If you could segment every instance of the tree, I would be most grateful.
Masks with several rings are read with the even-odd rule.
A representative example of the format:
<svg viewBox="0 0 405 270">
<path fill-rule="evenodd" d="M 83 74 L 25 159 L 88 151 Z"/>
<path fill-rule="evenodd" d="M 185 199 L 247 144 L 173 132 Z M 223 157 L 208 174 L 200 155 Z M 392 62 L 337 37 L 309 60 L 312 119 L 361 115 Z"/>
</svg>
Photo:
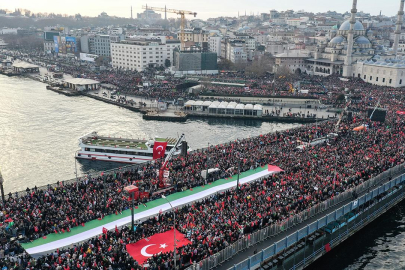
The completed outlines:
<svg viewBox="0 0 405 270">
<path fill-rule="evenodd" d="M 218 63 L 218 69 L 221 70 L 232 70 L 234 67 L 234 63 L 233 63 L 229 60 L 225 59 L 221 59 Z"/>
<path fill-rule="evenodd" d="M 235 70 L 240 71 L 245 71 L 248 66 L 248 62 L 243 61 L 239 61 L 233 64 L 235 65 L 233 66 Z"/>
<path fill-rule="evenodd" d="M 264 76 L 268 72 L 272 72 L 272 60 L 270 56 L 268 55 L 264 55 L 259 58 L 254 60 L 253 61 L 245 70 L 246 74 L 248 75 L 260 77 Z"/>
<path fill-rule="evenodd" d="M 164 64 L 166 68 L 169 68 L 171 65 L 171 61 L 168 59 L 166 59 Z"/>
<path fill-rule="evenodd" d="M 105 56 L 98 56 L 100 57 L 96 58 L 95 62 L 97 66 L 100 66 L 108 64 L 108 63 L 110 60 L 110 58 Z"/>
<path fill-rule="evenodd" d="M 276 74 L 278 78 L 282 77 L 283 78 L 287 78 L 291 75 L 291 71 L 290 70 L 287 66 L 283 65 L 279 67 L 278 66 Z"/>
</svg>

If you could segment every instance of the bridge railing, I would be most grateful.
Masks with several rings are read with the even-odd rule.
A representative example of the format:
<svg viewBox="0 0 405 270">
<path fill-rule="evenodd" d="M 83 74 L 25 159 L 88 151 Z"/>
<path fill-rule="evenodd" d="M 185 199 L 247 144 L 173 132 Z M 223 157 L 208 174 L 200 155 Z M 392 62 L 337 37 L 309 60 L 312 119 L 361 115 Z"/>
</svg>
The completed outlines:
<svg viewBox="0 0 405 270">
<path fill-rule="evenodd" d="M 388 170 L 363 183 L 336 196 L 318 204 L 281 222 L 273 224 L 240 239 L 219 252 L 203 260 L 188 267 L 187 270 L 193 270 L 197 269 L 208 270 L 216 267 L 235 256 L 238 253 L 270 237 L 273 237 L 299 224 L 308 219 L 325 211 L 334 206 L 346 201 L 350 201 L 345 205 L 303 228 L 275 243 L 274 244 L 231 268 L 237 270 L 248 270 L 274 255 L 298 242 L 300 240 L 339 218 L 391 188 L 405 182 L 405 163 Z M 354 190 L 358 194 L 367 193 L 358 198 L 353 197 Z M 381 183 L 398 175 L 400 175 L 394 179 L 382 185 Z"/>
</svg>

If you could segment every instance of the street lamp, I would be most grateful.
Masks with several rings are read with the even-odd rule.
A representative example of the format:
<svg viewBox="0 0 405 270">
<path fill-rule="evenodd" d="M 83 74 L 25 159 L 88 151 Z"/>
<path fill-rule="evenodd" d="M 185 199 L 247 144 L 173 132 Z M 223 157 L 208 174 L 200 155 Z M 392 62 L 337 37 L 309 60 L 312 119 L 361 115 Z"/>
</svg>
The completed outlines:
<svg viewBox="0 0 405 270">
<path fill-rule="evenodd" d="M 166 200 L 169 204 L 173 212 L 174 216 L 174 221 L 173 225 L 174 233 L 174 248 L 173 252 L 174 262 L 174 269 L 176 270 L 176 246 L 177 248 L 176 239 L 176 227 L 175 229 L 176 221 L 176 215 L 174 210 L 173 207 L 170 202 L 166 197 L 165 195 L 162 195 L 162 198 Z"/>
<path fill-rule="evenodd" d="M 238 172 L 237 179 L 237 183 L 236 190 L 238 194 L 239 192 L 239 187 L 240 173 L 240 160 L 238 160 Z"/>
<path fill-rule="evenodd" d="M 134 206 L 135 196 L 135 192 L 139 193 L 139 191 L 138 187 L 134 186 L 135 185 L 131 185 L 124 188 L 124 189 L 128 194 L 131 199 L 132 203 L 131 214 L 131 221 L 132 229 L 131 227 L 132 234 L 135 234 L 134 225 Z M 139 195 L 140 194 L 138 194 L 137 199 Z M 132 199 L 131 197 L 132 195 Z"/>
<path fill-rule="evenodd" d="M 208 165 L 209 161 L 209 151 L 210 143 L 208 143 L 207 154 L 207 162 L 206 164 L 207 168 L 206 172 L 205 183 L 207 183 L 208 176 L 209 164 Z"/>
<path fill-rule="evenodd" d="M 5 199 L 3 185 L 4 180 L 1 173 L 1 169 L 0 172 L 0 186 L 1 194 L 2 198 L 3 206 L 5 205 Z"/>
<path fill-rule="evenodd" d="M 75 153 L 75 159 L 74 157 L 75 161 L 75 171 L 76 183 L 76 187 L 77 187 L 76 191 L 78 191 L 78 187 L 79 183 L 78 184 L 77 169 L 77 155 L 79 150 L 78 149 Z"/>
</svg>

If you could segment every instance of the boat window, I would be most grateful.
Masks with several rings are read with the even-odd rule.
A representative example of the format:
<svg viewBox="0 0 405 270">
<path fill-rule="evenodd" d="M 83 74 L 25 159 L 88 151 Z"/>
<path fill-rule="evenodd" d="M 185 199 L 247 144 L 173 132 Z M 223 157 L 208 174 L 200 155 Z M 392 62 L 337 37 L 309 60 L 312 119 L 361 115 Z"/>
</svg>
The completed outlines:
<svg viewBox="0 0 405 270">
<path fill-rule="evenodd" d="M 90 148 L 85 148 L 85 151 L 90 151 Z"/>
</svg>

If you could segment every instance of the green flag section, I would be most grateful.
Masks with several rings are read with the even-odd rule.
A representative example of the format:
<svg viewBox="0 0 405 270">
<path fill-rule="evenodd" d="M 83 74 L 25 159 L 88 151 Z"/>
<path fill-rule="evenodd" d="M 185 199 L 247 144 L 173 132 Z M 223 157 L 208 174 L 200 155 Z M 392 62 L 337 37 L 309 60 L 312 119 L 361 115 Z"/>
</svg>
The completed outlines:
<svg viewBox="0 0 405 270">
<path fill-rule="evenodd" d="M 70 232 L 49 234 L 45 237 L 37 239 L 29 243 L 21 243 L 22 247 L 27 250 L 28 253 L 33 254 L 46 251 L 49 247 L 49 250 L 71 245 L 95 236 L 102 233 L 102 227 L 112 230 L 116 225 L 120 226 L 131 223 L 126 220 L 130 220 L 131 214 L 130 208 L 128 209 L 117 215 L 114 214 L 106 216 L 101 220 L 93 220 L 86 223 L 82 226 L 73 227 Z M 169 201 L 174 202 L 179 201 L 178 206 L 189 203 L 200 198 L 202 194 L 207 196 L 216 192 L 221 188 L 228 189 L 236 186 L 237 174 L 229 178 L 220 179 L 207 185 L 193 188 L 193 189 L 175 193 L 167 196 Z M 148 216 L 152 216 L 158 214 L 160 210 L 158 206 L 165 206 L 164 211 L 169 210 L 166 206 L 167 202 L 165 199 L 158 199 L 147 203 L 145 208 L 141 203 L 135 211 L 135 219 L 144 218 Z M 265 166 L 244 172 L 240 174 L 240 183 L 247 183 L 268 175 L 278 170 L 270 170 L 269 166 Z"/>
</svg>

